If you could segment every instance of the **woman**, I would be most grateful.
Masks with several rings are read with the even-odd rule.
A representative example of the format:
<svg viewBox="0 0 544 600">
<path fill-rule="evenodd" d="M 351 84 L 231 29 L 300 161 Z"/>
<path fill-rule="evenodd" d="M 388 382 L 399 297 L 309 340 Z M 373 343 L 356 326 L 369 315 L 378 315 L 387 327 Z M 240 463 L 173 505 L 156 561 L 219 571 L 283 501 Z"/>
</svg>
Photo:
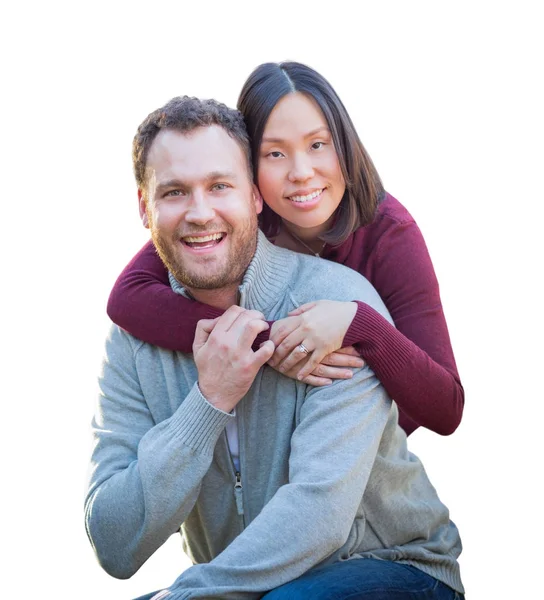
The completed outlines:
<svg viewBox="0 0 544 600">
<path fill-rule="evenodd" d="M 299 63 L 262 64 L 249 76 L 240 94 L 238 108 L 244 116 L 252 144 L 254 176 L 266 205 L 259 220 L 262 230 L 276 245 L 339 262 L 360 272 L 374 285 L 390 312 L 396 328 L 365 303 L 319 301 L 303 306 L 271 326 L 270 335 L 277 347 L 270 365 L 314 385 L 328 384 L 333 379 L 352 375 L 347 367 L 359 365 L 357 352 L 372 369 L 399 406 L 399 422 L 408 435 L 421 425 L 445 436 L 453 432 L 461 420 L 464 397 L 441 305 L 437 279 L 420 230 L 407 210 L 382 188 L 381 181 L 354 128 L 353 123 L 331 85 L 313 69 Z M 174 350 L 190 352 L 197 320 L 216 317 L 222 311 L 190 301 L 171 291 L 166 271 L 150 241 L 125 268 L 113 288 L 108 305 L 108 314 L 114 322 L 145 341 Z"/>
</svg>

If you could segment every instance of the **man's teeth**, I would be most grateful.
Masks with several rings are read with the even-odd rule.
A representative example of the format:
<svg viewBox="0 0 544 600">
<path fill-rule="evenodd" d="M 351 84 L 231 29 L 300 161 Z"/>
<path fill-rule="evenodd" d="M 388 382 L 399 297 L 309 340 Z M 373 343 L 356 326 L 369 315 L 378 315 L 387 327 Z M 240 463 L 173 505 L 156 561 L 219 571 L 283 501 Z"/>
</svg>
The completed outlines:
<svg viewBox="0 0 544 600">
<path fill-rule="evenodd" d="M 184 237 L 183 240 L 187 243 L 203 243 L 211 241 L 219 240 L 223 237 L 223 233 L 216 233 L 211 235 L 194 237 L 190 236 Z"/>
<path fill-rule="evenodd" d="M 291 196 L 290 199 L 295 202 L 305 202 L 314 199 L 321 194 L 322 190 L 318 190 L 310 194 L 303 196 Z"/>
</svg>

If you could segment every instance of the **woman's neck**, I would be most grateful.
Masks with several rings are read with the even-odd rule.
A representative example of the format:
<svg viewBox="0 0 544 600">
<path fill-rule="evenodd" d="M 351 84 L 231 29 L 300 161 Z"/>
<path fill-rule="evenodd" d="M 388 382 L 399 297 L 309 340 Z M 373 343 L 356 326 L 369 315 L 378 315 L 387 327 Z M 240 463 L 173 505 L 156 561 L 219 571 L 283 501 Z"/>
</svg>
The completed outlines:
<svg viewBox="0 0 544 600">
<path fill-rule="evenodd" d="M 303 229 L 283 222 L 279 233 L 275 240 L 276 245 L 302 253 L 320 255 L 324 248 L 325 244 L 318 236 L 322 233 L 323 227 L 309 228 Z"/>
</svg>

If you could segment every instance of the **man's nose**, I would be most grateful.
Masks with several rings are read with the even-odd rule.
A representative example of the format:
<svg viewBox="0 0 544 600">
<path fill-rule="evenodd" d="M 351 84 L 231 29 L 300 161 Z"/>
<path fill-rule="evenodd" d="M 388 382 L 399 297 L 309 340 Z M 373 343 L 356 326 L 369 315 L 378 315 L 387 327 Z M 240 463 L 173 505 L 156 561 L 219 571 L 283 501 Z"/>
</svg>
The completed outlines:
<svg viewBox="0 0 544 600">
<path fill-rule="evenodd" d="M 187 212 L 185 217 L 186 221 L 198 224 L 204 224 L 212 220 L 215 216 L 215 211 L 212 204 L 204 193 L 196 191 L 192 194 Z"/>
<path fill-rule="evenodd" d="M 289 174 L 289 180 L 292 182 L 309 180 L 314 174 L 314 170 L 311 158 L 305 153 L 297 153 L 293 158 L 293 160 Z"/>
</svg>

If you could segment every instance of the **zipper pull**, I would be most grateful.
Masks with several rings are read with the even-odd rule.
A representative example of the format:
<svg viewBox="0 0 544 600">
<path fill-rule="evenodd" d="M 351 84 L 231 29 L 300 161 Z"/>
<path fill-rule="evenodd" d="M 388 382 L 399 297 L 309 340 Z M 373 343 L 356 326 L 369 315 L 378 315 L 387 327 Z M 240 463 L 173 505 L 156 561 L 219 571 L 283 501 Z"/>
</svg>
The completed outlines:
<svg viewBox="0 0 544 600">
<path fill-rule="evenodd" d="M 244 514 L 242 494 L 241 474 L 237 471 L 235 475 L 236 479 L 235 480 L 234 491 L 237 509 L 237 512 L 240 516 Z"/>
</svg>

